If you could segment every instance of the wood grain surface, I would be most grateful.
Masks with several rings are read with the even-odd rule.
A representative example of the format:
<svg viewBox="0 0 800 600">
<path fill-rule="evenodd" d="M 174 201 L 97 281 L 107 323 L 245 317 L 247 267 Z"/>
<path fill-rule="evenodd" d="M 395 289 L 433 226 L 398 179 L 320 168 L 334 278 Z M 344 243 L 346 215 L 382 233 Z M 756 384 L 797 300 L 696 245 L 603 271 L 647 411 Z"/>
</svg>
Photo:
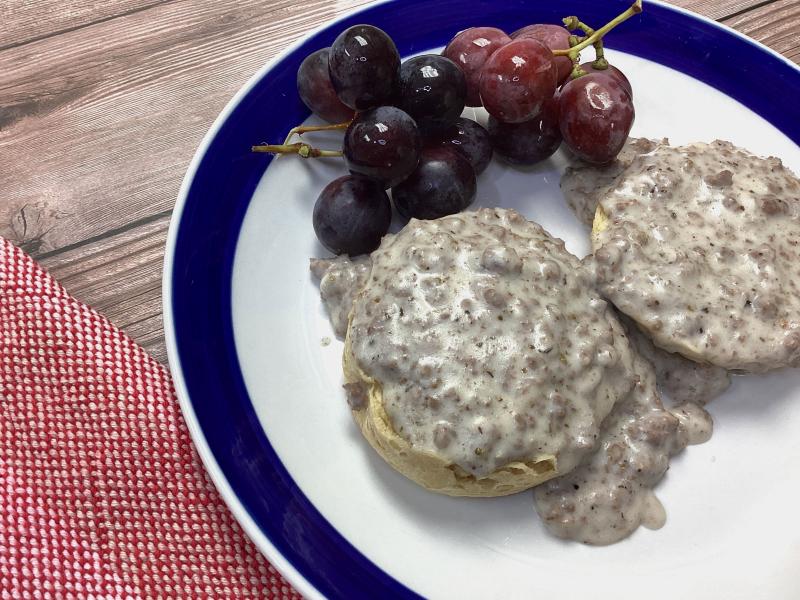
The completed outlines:
<svg viewBox="0 0 800 600">
<path fill-rule="evenodd" d="M 364 4 L 367 0 L 41 0 L 5 0 L 0 3 L 0 233 L 32 254 L 75 296 L 98 309 L 162 361 L 166 361 L 161 314 L 160 281 L 166 231 L 181 179 L 198 143 L 225 103 L 256 70 L 300 35 L 341 13 Z M 770 46 L 795 61 L 800 61 L 800 0 L 674 0 L 676 4 L 722 22 Z"/>
</svg>

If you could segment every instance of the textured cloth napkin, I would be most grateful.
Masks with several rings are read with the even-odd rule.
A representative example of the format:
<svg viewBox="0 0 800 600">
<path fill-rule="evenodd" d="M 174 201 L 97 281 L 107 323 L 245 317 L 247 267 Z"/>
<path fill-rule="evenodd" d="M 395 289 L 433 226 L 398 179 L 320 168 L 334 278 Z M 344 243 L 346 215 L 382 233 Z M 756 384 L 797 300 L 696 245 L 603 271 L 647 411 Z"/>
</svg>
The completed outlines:
<svg viewBox="0 0 800 600">
<path fill-rule="evenodd" d="M 168 371 L 98 313 L 75 300 L 26 254 L 0 237 L 0 598 L 221 598 L 244 597 L 300 598 L 245 536 L 212 485 L 193 446 L 178 405 Z"/>
</svg>

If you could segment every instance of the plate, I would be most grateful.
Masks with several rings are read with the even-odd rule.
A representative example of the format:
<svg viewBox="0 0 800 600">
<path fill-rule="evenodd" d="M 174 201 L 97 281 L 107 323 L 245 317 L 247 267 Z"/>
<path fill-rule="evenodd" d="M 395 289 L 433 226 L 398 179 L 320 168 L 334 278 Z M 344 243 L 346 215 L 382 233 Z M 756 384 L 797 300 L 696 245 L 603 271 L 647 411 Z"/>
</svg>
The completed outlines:
<svg viewBox="0 0 800 600">
<path fill-rule="evenodd" d="M 305 596 L 352 598 L 528 598 L 548 592 L 563 598 L 595 597 L 636 598 L 715 597 L 722 598 L 787 597 L 797 592 L 795 568 L 800 558 L 800 512 L 794 507 L 800 490 L 800 435 L 800 374 L 796 371 L 737 379 L 730 391 L 711 405 L 717 428 L 711 441 L 680 454 L 657 491 L 668 511 L 668 523 L 658 532 L 641 529 L 620 544 L 599 548 L 559 541 L 546 533 L 534 511 L 530 492 L 497 499 L 455 499 L 428 493 L 389 469 L 364 442 L 351 419 L 341 388 L 341 343 L 333 337 L 307 266 L 309 257 L 325 255 L 310 227 L 313 203 L 324 184 L 345 171 L 341 163 L 250 154 L 252 143 L 282 140 L 291 127 L 309 118 L 294 89 L 297 66 L 308 53 L 328 45 L 343 28 L 369 22 L 388 31 L 404 57 L 443 46 L 457 31 L 473 25 L 493 25 L 509 31 L 533 22 L 559 22 L 566 10 L 593 24 L 601 24 L 628 7 L 625 1 L 526 2 L 519 0 L 400 0 L 376 4 L 331 23 L 293 45 L 251 79 L 223 111 L 201 145 L 186 175 L 170 228 L 164 274 L 164 315 L 170 364 L 181 405 L 195 443 L 217 487 L 246 532 L 266 556 Z M 800 70 L 779 55 L 726 28 L 682 10 L 654 2 L 607 37 L 608 55 L 632 80 L 638 117 L 631 135 L 669 138 L 675 143 L 727 139 L 763 155 L 776 155 L 800 173 Z M 564 205 L 557 183 L 565 159 L 559 156 L 532 169 L 516 170 L 494 162 L 479 179 L 478 204 L 514 207 L 566 241 L 568 249 L 582 256 L 588 249 L 588 234 Z"/>
</svg>

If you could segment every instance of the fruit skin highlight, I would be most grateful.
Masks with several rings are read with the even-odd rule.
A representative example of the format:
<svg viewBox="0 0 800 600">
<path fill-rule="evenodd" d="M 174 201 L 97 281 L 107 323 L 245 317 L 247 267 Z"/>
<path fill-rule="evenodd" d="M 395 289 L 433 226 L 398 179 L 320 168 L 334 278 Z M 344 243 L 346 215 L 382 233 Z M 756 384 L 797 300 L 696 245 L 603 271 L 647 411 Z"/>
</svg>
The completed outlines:
<svg viewBox="0 0 800 600">
<path fill-rule="evenodd" d="M 542 43 L 551 50 L 568 50 L 570 47 L 569 39 L 571 34 L 567 29 L 558 25 L 548 24 L 534 24 L 522 28 L 511 34 L 511 39 L 521 39 L 525 38 L 534 39 Z M 556 56 L 554 60 L 557 71 L 557 84 L 561 85 L 568 79 L 573 67 L 572 62 L 568 56 Z"/>
<path fill-rule="evenodd" d="M 513 40 L 500 29 L 492 27 L 473 27 L 458 33 L 448 44 L 442 54 L 461 68 L 465 75 L 467 87 L 466 105 L 472 107 L 482 106 L 479 90 L 480 75 L 485 62 L 496 50 Z"/>
<path fill-rule="evenodd" d="M 382 183 L 386 189 L 401 182 L 412 172 L 418 163 L 422 140 L 415 122 L 408 114 L 396 107 L 385 106 L 359 113 L 346 130 L 344 140 L 343 151 L 347 166 L 351 172 L 371 177 Z"/>
<path fill-rule="evenodd" d="M 458 66 L 448 58 L 438 55 L 424 55 L 411 58 L 402 63 L 400 70 L 397 105 L 412 117 L 421 131 L 434 131 L 454 124 L 464 109 L 467 90 L 465 75 Z"/>
<path fill-rule="evenodd" d="M 487 111 L 497 119 L 507 123 L 518 123 L 532 119 L 538 115 L 544 103 L 553 96 L 556 90 L 556 72 L 553 53 L 539 41 L 524 38 L 513 41 L 495 52 L 487 61 L 482 70 L 480 82 L 480 96 Z"/>
<path fill-rule="evenodd" d="M 329 55 L 329 70 L 331 82 L 340 100 L 347 106 L 355 110 L 366 110 L 390 103 L 397 82 L 400 59 L 396 46 L 389 36 L 379 28 L 369 25 L 356 25 L 345 30 L 336 39 L 332 45 Z"/>
<path fill-rule="evenodd" d="M 594 164 L 605 164 L 614 159 L 620 151 L 627 139 L 635 118 L 635 110 L 630 96 L 623 86 L 614 79 L 604 74 L 592 73 L 572 80 L 562 89 L 559 97 L 560 129 L 564 140 L 572 151 L 581 159 Z"/>
</svg>

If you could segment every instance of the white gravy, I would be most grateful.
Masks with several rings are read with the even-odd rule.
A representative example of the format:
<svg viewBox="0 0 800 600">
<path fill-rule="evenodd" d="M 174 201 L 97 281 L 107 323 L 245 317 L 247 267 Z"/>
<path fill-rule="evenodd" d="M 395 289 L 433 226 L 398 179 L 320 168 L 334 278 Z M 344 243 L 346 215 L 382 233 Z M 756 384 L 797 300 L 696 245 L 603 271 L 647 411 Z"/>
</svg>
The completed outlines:
<svg viewBox="0 0 800 600">
<path fill-rule="evenodd" d="M 654 374 L 650 364 L 638 357 L 635 365 L 640 380 L 627 398 L 617 404 L 604 423 L 599 448 L 578 467 L 566 475 L 546 482 L 534 489 L 535 506 L 549 531 L 559 537 L 594 545 L 606 545 L 625 538 L 641 525 L 653 529 L 663 526 L 667 514 L 652 490 L 662 478 L 669 466 L 669 458 L 688 444 L 705 442 L 710 438 L 713 426 L 709 414 L 697 405 L 688 404 L 669 410 L 665 409 L 656 390 Z"/>
<path fill-rule="evenodd" d="M 634 382 L 630 347 L 607 303 L 596 294 L 578 260 L 564 249 L 564 244 L 511 209 L 483 209 L 429 221 L 412 220 L 398 235 L 387 236 L 372 256 L 372 269 L 367 283 L 355 299 L 348 334 L 356 364 L 382 385 L 383 403 L 394 430 L 419 450 L 433 453 L 480 479 L 506 464 L 540 455 L 555 455 L 558 472 L 570 471 L 595 446 L 601 422 L 616 401 L 627 394 Z"/>
<path fill-rule="evenodd" d="M 399 234 L 387 237 L 372 257 L 373 268 L 342 258 L 311 262 L 332 317 L 344 328 L 355 296 L 350 334 L 360 368 L 383 383 L 384 403 L 394 429 L 416 447 L 442 456 L 478 477 L 535 452 L 554 453 L 561 476 L 535 489 L 535 504 L 550 530 L 558 536 L 593 544 L 606 544 L 624 538 L 640 525 L 655 528 L 663 525 L 666 513 L 651 491 L 667 469 L 669 456 L 689 444 L 707 440 L 713 427 L 707 413 L 692 403 L 665 410 L 655 387 L 653 370 L 648 363 L 632 354 L 624 331 L 606 305 L 586 284 L 587 275 L 560 242 L 513 211 L 484 209 L 435 221 L 413 221 Z"/>
<path fill-rule="evenodd" d="M 610 221 L 596 239 L 594 257 L 599 289 L 622 311 L 641 325 L 661 348 L 730 369 L 755 373 L 800 364 L 800 181 L 775 158 L 759 158 L 725 141 L 676 147 L 657 145 L 651 152 L 638 155 L 600 198 L 600 205 Z"/>
</svg>

